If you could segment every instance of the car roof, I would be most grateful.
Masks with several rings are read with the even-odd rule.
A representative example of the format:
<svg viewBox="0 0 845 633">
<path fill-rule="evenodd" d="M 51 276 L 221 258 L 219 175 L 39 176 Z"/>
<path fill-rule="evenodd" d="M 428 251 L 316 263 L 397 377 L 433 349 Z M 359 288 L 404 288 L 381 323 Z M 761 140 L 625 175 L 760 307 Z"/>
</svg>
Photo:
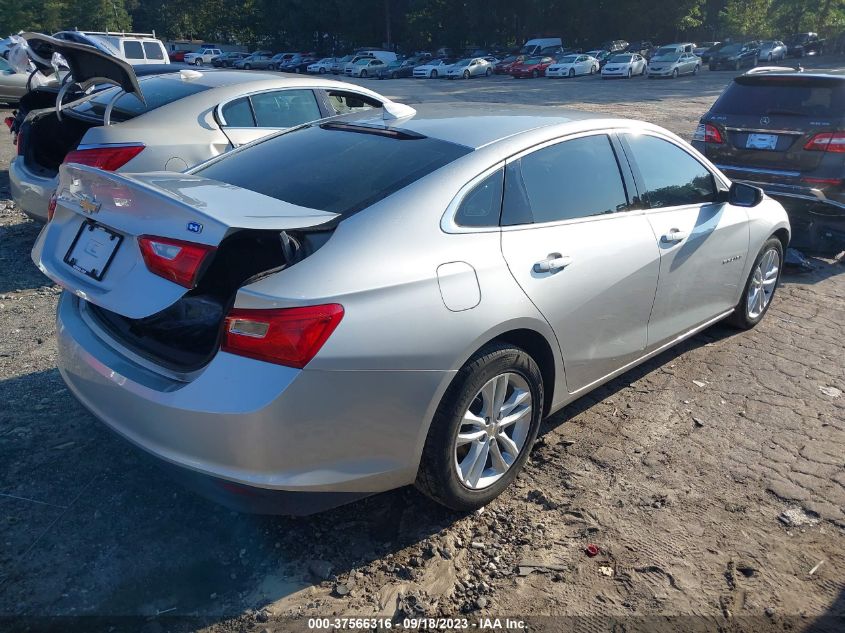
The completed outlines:
<svg viewBox="0 0 845 633">
<path fill-rule="evenodd" d="M 448 108 L 440 104 L 421 104 L 413 106 L 417 113 L 413 117 L 387 122 L 378 115 L 352 115 L 341 117 L 335 120 L 355 125 L 397 129 L 455 143 L 477 149 L 532 130 L 556 125 L 593 120 L 607 122 L 607 118 L 601 115 L 556 107 L 472 103 L 474 104 L 449 104 Z M 635 123 L 626 119 L 619 119 L 620 123 L 627 125 Z"/>
<path fill-rule="evenodd" d="M 764 82 L 767 78 L 795 78 L 820 79 L 830 79 L 845 82 L 845 71 L 817 72 L 806 72 L 794 70 L 783 70 L 785 71 L 748 72 L 738 77 L 746 80 L 749 78 L 759 79 Z"/>
</svg>

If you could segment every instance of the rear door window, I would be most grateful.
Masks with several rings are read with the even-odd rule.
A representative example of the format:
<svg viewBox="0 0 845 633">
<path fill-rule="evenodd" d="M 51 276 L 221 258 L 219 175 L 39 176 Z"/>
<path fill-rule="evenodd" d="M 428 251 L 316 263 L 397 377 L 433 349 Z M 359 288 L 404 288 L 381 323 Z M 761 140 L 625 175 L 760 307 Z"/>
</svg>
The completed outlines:
<svg viewBox="0 0 845 633">
<path fill-rule="evenodd" d="M 144 42 L 143 45 L 144 52 L 147 59 L 156 60 L 164 60 L 164 54 L 161 47 L 159 43 L 155 42 Z"/>
<path fill-rule="evenodd" d="M 486 178 L 472 189 L 463 199 L 455 215 L 455 223 L 460 226 L 471 227 L 495 227 L 499 225 L 504 179 L 504 169 L 500 169 Z"/>
<path fill-rule="evenodd" d="M 511 225 L 560 221 L 624 211 L 629 206 L 618 162 L 609 138 L 604 133 L 566 141 L 535 151 L 508 165 L 502 213 L 502 225 Z"/>
<path fill-rule="evenodd" d="M 713 176 L 709 170 L 690 154 L 676 145 L 658 137 L 642 134 L 638 135 L 626 134 L 624 137 L 643 182 L 649 206 L 653 208 L 659 208 L 708 203 L 715 201 L 716 188 Z"/>
<path fill-rule="evenodd" d="M 288 128 L 319 119 L 322 117 L 315 95 L 311 90 L 286 90 L 251 95 L 251 101 L 257 127 L 274 128 Z"/>
<path fill-rule="evenodd" d="M 127 59 L 144 59 L 144 54 L 141 42 L 132 40 L 126 40 L 123 42 L 124 54 Z"/>
<path fill-rule="evenodd" d="M 255 127 L 255 122 L 248 97 L 244 97 L 239 99 L 232 101 L 223 106 L 222 113 L 226 127 Z"/>
<path fill-rule="evenodd" d="M 379 108 L 383 105 L 375 99 L 355 93 L 343 91 L 331 90 L 326 93 L 331 107 L 336 114 L 345 114 L 355 112 L 361 112 L 375 108 Z"/>
</svg>

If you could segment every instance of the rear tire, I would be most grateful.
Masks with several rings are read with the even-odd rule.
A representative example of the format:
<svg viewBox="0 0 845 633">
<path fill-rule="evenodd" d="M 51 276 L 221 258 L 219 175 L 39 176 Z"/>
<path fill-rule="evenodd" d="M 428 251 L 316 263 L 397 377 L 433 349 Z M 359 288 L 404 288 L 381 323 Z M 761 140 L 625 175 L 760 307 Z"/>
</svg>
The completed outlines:
<svg viewBox="0 0 845 633">
<path fill-rule="evenodd" d="M 249 64 L 244 64 L 243 68 L 246 70 L 251 70 L 251 65 Z"/>
<path fill-rule="evenodd" d="M 488 68 L 485 73 L 486 78 L 487 77 L 490 77 L 493 73 L 492 69 L 490 68 Z"/>
<path fill-rule="evenodd" d="M 542 416 L 544 387 L 541 374 L 535 362 L 525 351 L 504 343 L 490 343 L 474 354 L 459 371 L 446 391 L 432 421 L 424 447 L 415 486 L 423 493 L 439 503 L 457 511 L 470 511 L 485 505 L 497 497 L 516 477 L 527 459 L 538 432 Z M 477 409 L 482 405 L 481 390 L 493 380 L 506 375 L 527 386 L 530 408 L 518 422 L 509 427 L 511 435 L 500 443 L 496 438 L 501 436 L 482 434 L 477 438 L 458 446 L 458 434 L 466 435 L 482 428 L 483 422 L 499 419 L 498 413 L 494 408 L 492 416 L 481 418 Z M 476 462 L 485 473 L 495 473 L 495 456 L 503 454 L 501 447 L 519 447 L 516 456 L 512 459 L 512 452 L 504 454 L 509 466 L 495 479 L 489 475 L 480 477 L 494 479 L 488 485 L 477 479 L 474 487 L 461 474 L 460 470 L 473 451 L 479 452 L 485 462 Z M 508 380 L 504 399 L 506 403 L 516 394 Z M 468 414 L 472 414 L 482 425 L 469 424 L 465 421 Z M 482 407 L 480 415 L 488 411 Z M 489 451 L 480 452 L 489 446 Z"/>
<path fill-rule="evenodd" d="M 761 321 L 770 307 L 778 286 L 783 267 L 784 255 L 782 242 L 775 237 L 771 237 L 764 244 L 755 260 L 739 301 L 728 321 L 732 325 L 740 329 L 751 329 Z M 772 264 L 776 267 L 772 274 Z M 769 258 L 774 256 L 774 263 Z M 766 289 L 770 285 L 770 292 Z"/>
</svg>

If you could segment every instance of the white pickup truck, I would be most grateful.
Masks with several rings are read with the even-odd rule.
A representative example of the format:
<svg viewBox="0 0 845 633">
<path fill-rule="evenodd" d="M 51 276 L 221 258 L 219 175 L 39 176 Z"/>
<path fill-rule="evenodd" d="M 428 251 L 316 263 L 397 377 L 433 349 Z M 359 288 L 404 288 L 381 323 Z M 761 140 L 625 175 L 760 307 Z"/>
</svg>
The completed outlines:
<svg viewBox="0 0 845 633">
<path fill-rule="evenodd" d="M 206 63 L 210 63 L 213 58 L 222 55 L 222 51 L 217 48 L 201 48 L 199 51 L 188 53 L 184 56 L 184 63 L 200 66 Z"/>
</svg>

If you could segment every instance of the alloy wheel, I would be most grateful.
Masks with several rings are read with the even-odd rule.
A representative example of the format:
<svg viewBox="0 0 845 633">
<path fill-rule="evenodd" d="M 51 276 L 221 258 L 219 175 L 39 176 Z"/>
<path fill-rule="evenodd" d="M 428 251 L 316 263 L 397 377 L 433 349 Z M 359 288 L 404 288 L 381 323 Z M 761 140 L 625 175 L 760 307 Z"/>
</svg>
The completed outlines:
<svg viewBox="0 0 845 633">
<path fill-rule="evenodd" d="M 531 427 L 533 402 L 530 389 L 526 380 L 518 373 L 508 372 L 496 376 L 487 382 L 474 397 L 459 426 L 454 446 L 454 455 L 456 472 L 462 484 L 469 489 L 476 490 L 487 488 L 503 476 L 516 461 L 525 446 Z"/>
<path fill-rule="evenodd" d="M 748 318 L 757 319 L 765 310 L 772 298 L 778 278 L 780 266 L 780 254 L 772 247 L 764 253 L 752 274 L 752 279 L 748 289 L 746 302 Z"/>
</svg>

